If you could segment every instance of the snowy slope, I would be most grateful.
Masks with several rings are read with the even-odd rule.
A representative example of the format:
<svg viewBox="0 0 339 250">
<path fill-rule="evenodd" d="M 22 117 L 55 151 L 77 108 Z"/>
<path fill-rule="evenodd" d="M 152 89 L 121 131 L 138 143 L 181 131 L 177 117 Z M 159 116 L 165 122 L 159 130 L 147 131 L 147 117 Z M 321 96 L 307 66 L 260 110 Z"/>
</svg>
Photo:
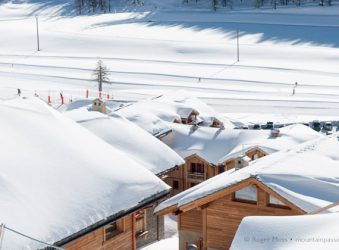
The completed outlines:
<svg viewBox="0 0 339 250">
<path fill-rule="evenodd" d="M 253 7 L 241 10 L 220 9 L 215 13 L 206 9 L 192 8 L 193 3 L 185 7 L 180 1 L 145 1 L 145 8 L 117 8 L 114 13 L 99 15 L 73 16 L 66 1 L 57 1 L 61 6 L 50 1 L 32 1 L 26 0 L 0 5 L 0 33 L 7 35 L 0 38 L 0 98 L 11 98 L 16 92 L 16 88 L 21 88 L 24 95 L 32 96 L 36 90 L 46 101 L 49 92 L 53 102 L 59 104 L 59 92 L 63 91 L 67 98 L 84 97 L 85 89 L 95 91 L 98 87 L 91 80 L 91 73 L 100 57 L 111 71 L 112 85 L 104 86 L 105 91 L 110 91 L 117 98 L 141 99 L 162 94 L 166 91 L 177 89 L 187 89 L 221 112 L 270 113 L 283 114 L 285 119 L 293 119 L 295 115 L 308 114 L 316 118 L 325 114 L 338 118 L 339 73 L 336 66 L 339 56 L 339 42 L 338 37 L 339 9 L 338 2 L 334 1 L 332 7 L 306 6 L 298 8 L 264 9 L 255 10 Z M 41 51 L 36 51 L 35 14 L 39 14 L 40 41 Z M 236 62 L 236 29 L 240 34 L 240 62 Z M 294 96 L 292 92 L 295 82 L 299 83 Z M 158 2 L 158 7 L 151 6 Z"/>
<path fill-rule="evenodd" d="M 222 130 L 216 128 L 200 127 L 195 130 L 191 126 L 187 126 L 179 124 L 171 124 L 172 132 L 161 140 L 173 149 L 180 155 L 185 158 L 191 155 L 196 154 L 211 163 L 216 165 L 224 162 L 234 157 L 238 157 L 252 148 L 259 147 L 269 154 L 294 146 L 312 139 L 324 137 L 310 128 L 299 124 L 288 126 L 280 129 L 280 136 L 276 138 L 272 138 L 270 135 L 270 130 L 232 130 L 228 129 Z"/>
<path fill-rule="evenodd" d="M 338 201 L 339 199 L 339 188 L 338 184 L 339 168 L 339 160 L 338 156 L 339 148 L 339 143 L 336 136 L 329 138 L 320 138 L 309 141 L 294 147 L 293 149 L 287 149 L 259 159 L 251 164 L 247 167 L 239 170 L 230 170 L 222 174 L 218 175 L 171 198 L 160 204 L 156 209 L 158 211 L 173 205 L 181 206 L 245 180 L 249 178 L 255 178 L 264 183 L 273 190 L 306 212 L 311 212 Z"/>
<path fill-rule="evenodd" d="M 160 192 L 165 192 L 170 188 L 149 171 L 121 151 L 107 144 L 89 131 L 55 111 L 36 98 L 27 100 L 19 99 L 8 101 L 0 101 L 0 135 L 2 142 L 0 146 L 1 153 L 0 160 L 0 222 L 14 229 L 43 241 L 51 243 L 64 238 L 117 212 L 134 207 L 140 202 Z M 6 231 L 3 249 L 37 249 L 38 245 L 17 235 Z"/>
<path fill-rule="evenodd" d="M 72 119 L 95 134 L 114 147 L 119 149 L 130 156 L 129 157 L 135 160 L 155 174 L 163 172 L 176 166 L 184 163 L 183 159 L 167 146 L 151 135 L 131 122 L 119 115 L 114 113 L 108 116 L 95 111 L 89 111 L 87 107 L 85 107 L 78 109 L 74 109 L 71 111 L 63 113 Z"/>
<path fill-rule="evenodd" d="M 264 216 L 260 217 L 256 216 L 250 217 L 245 217 L 242 221 L 236 233 L 230 249 L 235 250 L 258 249 L 266 250 L 277 249 L 291 249 L 289 250 L 304 249 L 314 250 L 323 249 L 334 250 L 339 249 L 339 241 L 338 237 L 339 233 L 339 213 L 332 213 L 334 214 L 314 215 L 292 216 Z"/>
</svg>

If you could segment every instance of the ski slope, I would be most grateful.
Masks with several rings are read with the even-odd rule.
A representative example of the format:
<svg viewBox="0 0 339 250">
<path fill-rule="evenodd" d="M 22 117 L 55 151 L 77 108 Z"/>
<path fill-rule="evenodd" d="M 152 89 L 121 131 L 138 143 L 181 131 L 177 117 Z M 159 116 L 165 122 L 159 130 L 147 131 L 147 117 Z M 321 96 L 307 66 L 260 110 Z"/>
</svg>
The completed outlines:
<svg viewBox="0 0 339 250">
<path fill-rule="evenodd" d="M 104 86 L 104 90 L 118 99 L 138 100 L 158 95 L 176 89 L 186 89 L 220 112 L 229 113 L 238 119 L 241 112 L 254 117 L 257 113 L 281 116 L 286 120 L 295 120 L 307 114 L 307 119 L 320 118 L 335 120 L 339 118 L 339 70 L 337 66 L 339 59 L 339 3 L 334 1 L 332 7 L 307 6 L 282 8 L 275 10 L 267 8 L 263 9 L 245 8 L 236 10 L 220 9 L 215 13 L 204 7 L 184 6 L 172 0 L 154 5 L 155 1 L 145 1 L 145 6 L 137 8 L 115 8 L 115 13 L 75 16 L 66 0 L 60 0 L 53 4 L 42 1 L 23 0 L 0 5 L 0 34 L 5 34 L 0 37 L 0 99 L 8 99 L 16 95 L 18 87 L 22 90 L 23 95 L 33 95 L 35 92 L 46 101 L 49 94 L 55 103 L 60 102 L 58 94 L 62 91 L 67 100 L 85 96 L 86 88 L 95 96 L 97 87 L 90 77 L 100 57 L 110 70 L 111 85 Z M 37 51 L 35 15 L 39 15 L 40 51 Z M 240 61 L 237 63 L 237 31 L 239 29 Z M 299 82 L 294 95 L 295 82 Z"/>
</svg>

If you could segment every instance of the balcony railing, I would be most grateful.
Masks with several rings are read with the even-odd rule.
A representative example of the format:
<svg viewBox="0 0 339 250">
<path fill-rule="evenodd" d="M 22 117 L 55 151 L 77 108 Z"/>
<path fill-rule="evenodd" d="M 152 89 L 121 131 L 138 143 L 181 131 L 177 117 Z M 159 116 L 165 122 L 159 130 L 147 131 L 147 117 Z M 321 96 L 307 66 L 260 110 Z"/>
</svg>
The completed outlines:
<svg viewBox="0 0 339 250">
<path fill-rule="evenodd" d="M 190 179 L 204 180 L 205 178 L 205 177 L 204 173 L 196 172 L 188 172 L 187 178 L 188 177 Z"/>
</svg>

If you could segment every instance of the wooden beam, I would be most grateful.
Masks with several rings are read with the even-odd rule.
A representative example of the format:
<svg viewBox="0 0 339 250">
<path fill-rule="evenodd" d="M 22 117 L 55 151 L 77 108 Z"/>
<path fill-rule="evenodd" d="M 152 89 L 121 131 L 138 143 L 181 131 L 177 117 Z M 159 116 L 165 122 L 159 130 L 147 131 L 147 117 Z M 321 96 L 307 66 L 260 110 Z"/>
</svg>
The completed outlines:
<svg viewBox="0 0 339 250">
<path fill-rule="evenodd" d="M 306 214 L 306 211 L 303 210 L 295 205 L 270 188 L 263 183 L 259 181 L 256 179 L 254 179 L 254 181 L 258 186 L 260 188 L 269 194 L 271 194 L 272 195 L 285 204 L 290 208 L 294 210 L 295 210 L 301 214 Z"/>
<path fill-rule="evenodd" d="M 203 232 L 203 245 L 202 249 L 205 250 L 207 250 L 207 208 L 203 208 L 202 212 L 202 216 L 203 224 L 202 222 Z"/>
<path fill-rule="evenodd" d="M 170 213 L 174 213 L 177 209 L 177 204 L 175 204 L 171 206 L 163 209 L 159 211 L 155 212 L 155 215 L 159 216 L 163 216 Z"/>
<path fill-rule="evenodd" d="M 131 217 L 132 215 L 132 249 L 135 250 L 136 250 L 136 238 L 135 234 L 136 232 L 136 224 L 135 213 L 132 213 Z"/>
<path fill-rule="evenodd" d="M 319 213 L 331 208 L 337 206 L 339 206 L 339 202 L 334 202 L 336 203 L 333 203 L 324 207 L 321 208 L 307 214 L 313 215 L 314 214 L 319 214 Z"/>
<path fill-rule="evenodd" d="M 178 208 L 182 211 L 185 212 L 203 205 L 207 203 L 211 202 L 227 195 L 243 188 L 254 183 L 255 178 L 254 177 L 250 177 L 250 178 L 243 180 L 243 181 L 225 188 L 212 194 L 207 195 L 194 201 L 184 205 Z"/>
</svg>

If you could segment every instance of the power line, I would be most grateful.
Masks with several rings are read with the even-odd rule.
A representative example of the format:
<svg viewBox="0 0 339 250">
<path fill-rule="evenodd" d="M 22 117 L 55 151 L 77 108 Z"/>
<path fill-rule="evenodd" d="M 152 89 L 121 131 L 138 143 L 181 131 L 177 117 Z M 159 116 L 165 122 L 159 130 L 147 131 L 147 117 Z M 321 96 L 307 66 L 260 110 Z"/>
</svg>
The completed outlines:
<svg viewBox="0 0 339 250">
<path fill-rule="evenodd" d="M 9 231 L 10 231 L 23 237 L 31 240 L 45 245 L 52 248 L 60 250 L 67 250 L 64 248 L 58 247 L 45 242 L 32 237 L 15 230 L 10 228 L 3 224 L 2 223 L 3 228 L 8 230 Z M 3 231 L 2 234 L 4 233 Z"/>
</svg>

